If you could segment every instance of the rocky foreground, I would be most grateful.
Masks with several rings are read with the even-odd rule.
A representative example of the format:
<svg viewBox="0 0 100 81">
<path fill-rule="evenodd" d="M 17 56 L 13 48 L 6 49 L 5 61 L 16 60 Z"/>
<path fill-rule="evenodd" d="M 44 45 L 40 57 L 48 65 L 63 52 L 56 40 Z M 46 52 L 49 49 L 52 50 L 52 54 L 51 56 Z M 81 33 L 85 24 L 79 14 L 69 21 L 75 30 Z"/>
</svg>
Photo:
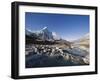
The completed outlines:
<svg viewBox="0 0 100 81">
<path fill-rule="evenodd" d="M 46 67 L 59 66 L 69 66 L 84 65 L 89 65 L 89 52 L 86 50 L 81 49 L 77 47 L 70 48 L 66 47 L 66 49 L 64 46 L 58 45 L 42 45 L 38 44 L 40 45 L 35 44 L 31 44 L 29 45 L 30 44 L 26 45 L 25 53 L 26 55 L 26 68 L 42 67 Z"/>
</svg>

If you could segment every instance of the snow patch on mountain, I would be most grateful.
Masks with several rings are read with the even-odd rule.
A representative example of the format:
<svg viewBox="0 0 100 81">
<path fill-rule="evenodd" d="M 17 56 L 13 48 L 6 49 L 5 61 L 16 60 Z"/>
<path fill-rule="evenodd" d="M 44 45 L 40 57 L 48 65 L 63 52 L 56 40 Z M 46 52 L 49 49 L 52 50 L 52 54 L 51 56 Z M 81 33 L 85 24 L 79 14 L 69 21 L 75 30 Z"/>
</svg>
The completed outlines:
<svg viewBox="0 0 100 81">
<path fill-rule="evenodd" d="M 25 34 L 29 36 L 30 35 L 32 34 L 32 31 L 28 29 L 25 29 Z"/>
<path fill-rule="evenodd" d="M 47 41 L 54 40 L 60 40 L 60 37 L 55 33 L 57 32 L 52 32 L 48 30 L 48 27 L 44 27 L 43 29 L 36 31 L 31 31 L 27 29 L 26 30 L 26 35 L 30 35 L 34 34 L 35 35 L 39 38 L 43 40 L 49 40 Z"/>
<path fill-rule="evenodd" d="M 46 27 L 45 27 L 41 30 L 46 30 L 48 28 Z"/>
<path fill-rule="evenodd" d="M 60 38 L 57 34 L 56 32 L 52 32 L 53 38 L 53 39 L 58 40 L 60 40 Z"/>
</svg>

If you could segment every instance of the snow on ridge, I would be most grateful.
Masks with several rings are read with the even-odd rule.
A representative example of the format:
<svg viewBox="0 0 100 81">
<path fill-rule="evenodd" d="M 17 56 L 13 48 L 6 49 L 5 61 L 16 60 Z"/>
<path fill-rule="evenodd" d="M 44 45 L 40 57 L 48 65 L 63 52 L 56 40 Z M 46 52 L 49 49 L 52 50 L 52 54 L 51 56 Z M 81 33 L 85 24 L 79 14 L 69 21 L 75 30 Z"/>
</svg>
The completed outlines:
<svg viewBox="0 0 100 81">
<path fill-rule="evenodd" d="M 45 27 L 40 30 L 36 31 L 32 31 L 28 29 L 26 29 L 26 34 L 28 35 L 32 35 L 30 34 L 34 33 L 39 37 L 44 40 L 59 40 L 60 38 L 57 34 L 56 32 L 52 32 L 48 30 L 48 27 Z"/>
</svg>

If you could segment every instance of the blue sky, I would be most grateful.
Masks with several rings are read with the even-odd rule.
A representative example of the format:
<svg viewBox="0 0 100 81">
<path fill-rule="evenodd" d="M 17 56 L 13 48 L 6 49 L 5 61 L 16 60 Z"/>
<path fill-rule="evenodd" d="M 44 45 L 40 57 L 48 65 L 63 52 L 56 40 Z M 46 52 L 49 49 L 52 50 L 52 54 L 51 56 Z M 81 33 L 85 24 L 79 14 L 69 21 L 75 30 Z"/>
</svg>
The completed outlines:
<svg viewBox="0 0 100 81">
<path fill-rule="evenodd" d="M 68 40 L 75 40 L 80 38 L 86 34 L 89 33 L 89 16 L 87 15 L 79 15 L 63 14 L 57 14 L 41 13 L 26 12 L 25 15 L 25 27 L 28 29 L 33 30 L 31 31 L 40 30 L 45 27 L 48 27 L 48 31 L 49 30 L 53 32 L 55 32 L 62 38 Z"/>
</svg>

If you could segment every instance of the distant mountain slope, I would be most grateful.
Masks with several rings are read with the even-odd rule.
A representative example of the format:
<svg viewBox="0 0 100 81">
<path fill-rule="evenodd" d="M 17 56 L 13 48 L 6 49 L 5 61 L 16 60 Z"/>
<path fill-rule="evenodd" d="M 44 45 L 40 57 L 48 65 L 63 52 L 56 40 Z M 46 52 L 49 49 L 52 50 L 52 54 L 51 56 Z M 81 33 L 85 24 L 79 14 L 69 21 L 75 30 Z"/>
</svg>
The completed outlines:
<svg viewBox="0 0 100 81">
<path fill-rule="evenodd" d="M 90 42 L 89 34 L 84 35 L 82 38 L 81 38 L 73 42 L 74 46 L 77 46 L 84 49 L 89 49 L 89 40 Z"/>
<path fill-rule="evenodd" d="M 89 41 L 89 34 L 87 34 L 85 35 L 79 39 L 75 40 L 74 43 L 78 43 L 86 41 Z"/>
<path fill-rule="evenodd" d="M 28 29 L 25 29 L 25 35 L 30 36 L 32 33 L 32 31 Z"/>
</svg>

